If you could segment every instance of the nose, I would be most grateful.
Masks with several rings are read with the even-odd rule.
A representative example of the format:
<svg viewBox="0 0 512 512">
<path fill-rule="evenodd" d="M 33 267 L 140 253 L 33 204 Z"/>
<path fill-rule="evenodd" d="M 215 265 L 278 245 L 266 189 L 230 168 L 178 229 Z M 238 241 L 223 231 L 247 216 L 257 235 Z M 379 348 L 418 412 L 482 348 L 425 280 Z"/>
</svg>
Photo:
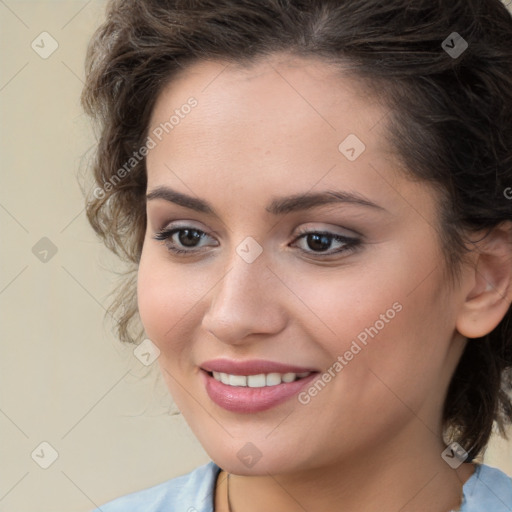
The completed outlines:
<svg viewBox="0 0 512 512">
<path fill-rule="evenodd" d="M 282 285 L 271 270 L 267 266 L 262 257 L 251 263 L 247 263 L 236 254 L 224 278 L 212 289 L 210 297 L 210 306 L 203 317 L 203 327 L 221 341 L 231 344 L 237 344 L 244 343 L 248 336 L 259 334 L 274 335 L 282 331 L 286 325 L 287 317 L 284 305 L 280 299 L 282 292 Z"/>
</svg>

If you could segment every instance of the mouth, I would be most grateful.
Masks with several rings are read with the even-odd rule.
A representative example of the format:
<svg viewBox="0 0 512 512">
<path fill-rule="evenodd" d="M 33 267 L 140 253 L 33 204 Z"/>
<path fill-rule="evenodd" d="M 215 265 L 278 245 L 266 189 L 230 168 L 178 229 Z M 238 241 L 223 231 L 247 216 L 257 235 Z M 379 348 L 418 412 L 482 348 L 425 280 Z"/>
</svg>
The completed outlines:
<svg viewBox="0 0 512 512">
<path fill-rule="evenodd" d="M 200 373 L 208 396 L 215 404 L 228 411 L 235 413 L 255 413 L 269 410 L 289 400 L 300 392 L 303 388 L 307 386 L 319 375 L 319 371 L 302 372 L 298 373 L 288 372 L 283 374 L 275 373 L 244 375 L 238 375 L 201 369 Z"/>
</svg>

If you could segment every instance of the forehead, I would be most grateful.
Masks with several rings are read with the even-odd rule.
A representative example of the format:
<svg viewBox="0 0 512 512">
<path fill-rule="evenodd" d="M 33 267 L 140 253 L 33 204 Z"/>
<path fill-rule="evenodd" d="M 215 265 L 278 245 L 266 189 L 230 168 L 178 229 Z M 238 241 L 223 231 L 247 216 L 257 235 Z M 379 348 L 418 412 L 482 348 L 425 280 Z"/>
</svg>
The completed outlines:
<svg viewBox="0 0 512 512">
<path fill-rule="evenodd" d="M 277 54 L 244 65 L 221 61 L 200 61 L 186 67 L 169 81 L 161 92 L 154 106 L 149 127 L 149 134 L 155 128 L 169 122 L 170 117 L 193 97 L 198 103 L 190 113 L 181 114 L 177 125 L 161 134 L 167 147 L 218 142 L 228 139 L 232 141 L 232 150 L 239 146 L 243 135 L 250 132 L 252 142 L 267 145 L 286 143 L 304 142 L 308 139 L 327 137 L 329 142 L 340 142 L 351 133 L 356 134 L 366 145 L 370 145 L 382 152 L 390 152 L 383 138 L 379 136 L 383 126 L 381 122 L 389 111 L 362 87 L 363 82 L 350 75 L 341 68 L 316 59 Z"/>
<path fill-rule="evenodd" d="M 356 80 L 343 71 L 319 60 L 281 56 L 262 59 L 246 66 L 220 61 L 203 61 L 195 63 L 184 69 L 167 84 L 156 101 L 148 132 L 157 142 L 147 155 L 148 189 L 163 185 L 223 202 L 237 198 L 247 206 L 261 203 L 276 193 L 299 194 L 315 188 L 343 189 L 375 197 L 392 206 L 407 184 L 404 180 L 403 167 L 387 143 L 385 136 L 385 119 L 390 112 Z M 158 141 L 154 134 L 158 130 Z"/>
<path fill-rule="evenodd" d="M 298 137 L 294 132 L 300 131 L 305 123 L 309 125 L 308 135 L 325 134 L 339 138 L 356 131 L 374 145 L 378 140 L 376 126 L 386 116 L 387 110 L 373 95 L 369 94 L 361 81 L 350 75 L 341 68 L 317 59 L 277 54 L 244 65 L 225 61 L 200 61 L 188 66 L 172 78 L 157 98 L 149 127 L 155 127 L 169 120 L 170 115 L 191 97 L 197 99 L 198 105 L 190 115 L 190 121 L 180 122 L 180 129 L 173 129 L 171 139 L 185 138 L 189 127 L 206 135 L 210 141 L 216 134 L 223 135 L 226 128 L 231 127 L 234 133 L 243 126 L 245 133 L 250 129 L 254 139 L 259 135 L 258 128 L 265 127 L 264 134 L 268 144 L 271 129 L 282 137 Z M 381 146 L 381 150 L 389 149 Z"/>
</svg>

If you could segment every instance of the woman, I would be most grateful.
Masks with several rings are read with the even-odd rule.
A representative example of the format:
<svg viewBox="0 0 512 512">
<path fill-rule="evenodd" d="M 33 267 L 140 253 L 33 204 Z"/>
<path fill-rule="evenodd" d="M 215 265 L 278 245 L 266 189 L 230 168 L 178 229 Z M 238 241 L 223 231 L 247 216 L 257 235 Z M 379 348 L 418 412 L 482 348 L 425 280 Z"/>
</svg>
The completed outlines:
<svg viewBox="0 0 512 512">
<path fill-rule="evenodd" d="M 212 461 L 188 474 L 114 500 L 101 507 L 102 512 L 189 510 L 225 512 L 277 511 L 511 511 L 512 481 L 503 472 L 478 462 L 495 424 L 502 431 L 512 418 L 509 395 L 512 360 L 512 202 L 512 22 L 510 14 L 498 0 L 388 0 L 239 0 L 110 1 L 106 18 L 89 45 L 83 106 L 99 122 L 100 134 L 94 171 L 96 184 L 87 206 L 88 218 L 108 247 L 132 263 L 138 277 L 121 290 L 112 311 L 120 314 L 119 334 L 122 341 L 148 343 L 174 400 Z"/>
</svg>

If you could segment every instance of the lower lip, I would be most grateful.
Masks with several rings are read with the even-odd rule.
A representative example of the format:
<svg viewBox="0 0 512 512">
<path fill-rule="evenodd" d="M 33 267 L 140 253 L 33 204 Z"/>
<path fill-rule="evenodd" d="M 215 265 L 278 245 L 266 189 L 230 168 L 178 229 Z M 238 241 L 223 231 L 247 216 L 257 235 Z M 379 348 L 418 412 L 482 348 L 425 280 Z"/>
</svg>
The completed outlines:
<svg viewBox="0 0 512 512">
<path fill-rule="evenodd" d="M 206 390 L 211 400 L 221 407 L 229 411 L 241 413 L 252 413 L 267 410 L 287 400 L 298 393 L 300 390 L 318 376 L 318 372 L 315 372 L 308 376 L 289 383 L 283 383 L 273 386 L 268 386 L 255 388 L 240 386 L 230 386 L 218 381 L 206 371 L 201 370 L 202 377 L 206 386 Z"/>
</svg>

